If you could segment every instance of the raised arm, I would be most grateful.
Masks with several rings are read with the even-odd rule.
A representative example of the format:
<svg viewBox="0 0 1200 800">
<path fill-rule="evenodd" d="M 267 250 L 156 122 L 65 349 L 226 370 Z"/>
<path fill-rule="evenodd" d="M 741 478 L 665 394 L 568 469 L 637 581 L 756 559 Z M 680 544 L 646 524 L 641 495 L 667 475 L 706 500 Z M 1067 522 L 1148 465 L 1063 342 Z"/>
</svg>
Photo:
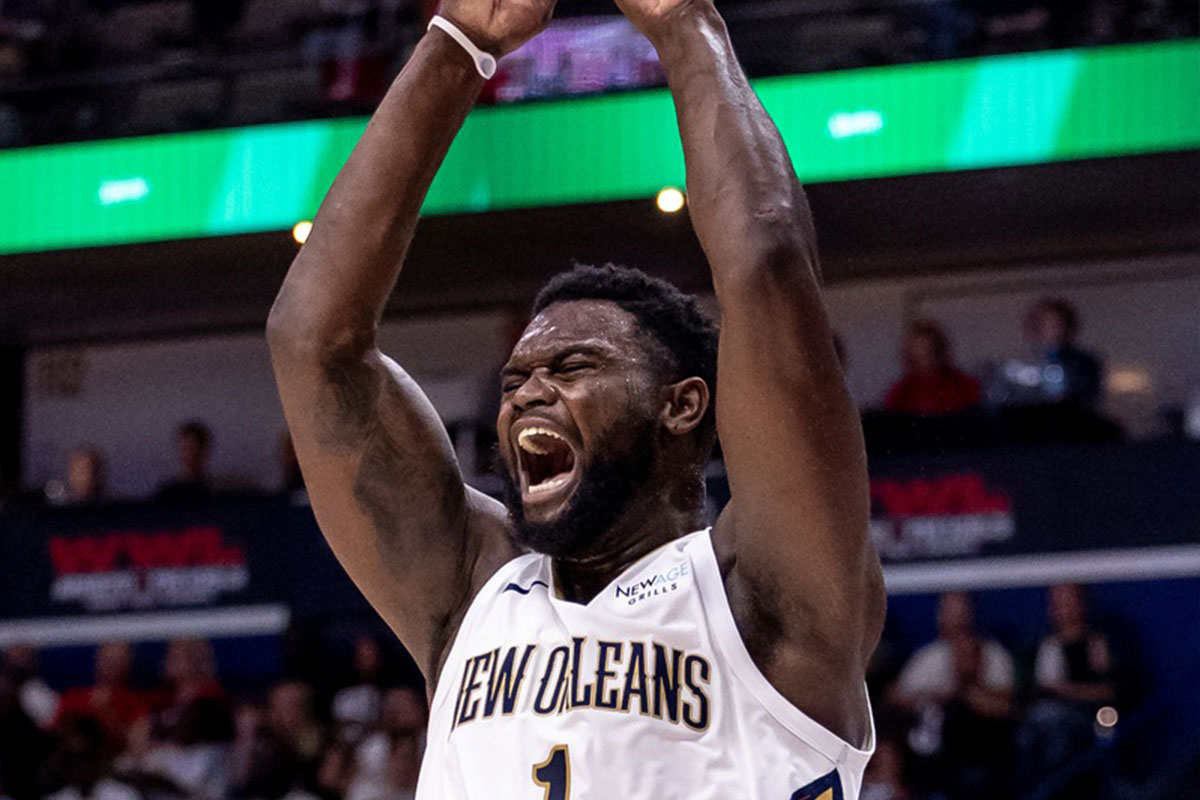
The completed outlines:
<svg viewBox="0 0 1200 800">
<path fill-rule="evenodd" d="M 376 348 L 376 329 L 410 243 L 422 203 L 435 174 L 483 84 L 471 59 L 449 35 L 436 28 L 425 35 L 388 93 L 322 205 L 310 237 L 292 265 L 269 317 L 268 338 L 280 395 L 316 517 L 333 550 L 359 588 L 404 642 L 431 683 L 447 644 L 475 588 L 513 554 L 502 506 L 465 487 L 449 441 L 435 410 L 411 378 Z M 446 0 L 441 11 L 479 47 L 498 56 L 514 49 L 546 26 L 553 0 Z"/>
<path fill-rule="evenodd" d="M 738 65 L 724 24 L 710 0 L 618 0 L 619 6 L 656 46 L 674 98 L 686 159 L 689 208 L 693 224 L 711 267 L 722 323 L 718 365 L 717 422 L 733 499 L 716 525 L 715 536 L 733 551 L 736 561 L 726 581 L 735 612 L 757 661 L 779 690 L 819 720 L 848 735 L 864 732 L 866 716 L 861 679 L 882 627 L 883 599 L 880 565 L 868 537 L 869 501 L 865 454 L 859 420 L 843 381 L 819 287 L 817 254 L 811 214 L 783 142 Z"/>
</svg>

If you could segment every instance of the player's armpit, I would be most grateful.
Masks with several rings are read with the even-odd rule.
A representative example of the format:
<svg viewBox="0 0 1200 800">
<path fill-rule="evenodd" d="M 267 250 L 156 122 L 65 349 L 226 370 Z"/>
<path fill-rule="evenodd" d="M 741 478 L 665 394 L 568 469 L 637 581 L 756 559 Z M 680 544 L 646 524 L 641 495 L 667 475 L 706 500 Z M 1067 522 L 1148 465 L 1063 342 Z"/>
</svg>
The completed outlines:
<svg viewBox="0 0 1200 800">
<path fill-rule="evenodd" d="M 879 563 L 868 536 L 869 498 L 865 453 L 857 414 L 845 387 L 813 271 L 798 247 L 790 270 L 779 259 L 764 267 L 746 264 L 738 276 L 717 287 L 723 319 L 718 362 L 717 421 L 732 498 L 716 525 L 714 536 L 732 543 L 736 559 L 734 583 L 743 586 L 739 621 L 748 623 L 742 632 L 767 677 L 791 702 L 844 738 L 859 741 L 868 729 L 861 681 L 883 624 L 884 598 Z M 754 629 L 768 630 L 761 647 L 753 648 Z"/>
<path fill-rule="evenodd" d="M 465 487 L 450 442 L 435 410 L 415 382 L 397 365 L 373 348 L 360 355 L 310 350 L 278 330 L 271 335 L 272 357 L 286 416 L 317 520 L 333 551 L 361 591 L 395 631 L 432 681 L 443 651 L 476 588 L 516 551 L 507 535 L 503 507 Z"/>
<path fill-rule="evenodd" d="M 736 525 L 737 567 L 748 580 L 773 584 L 782 600 L 806 610 L 802 631 L 807 636 L 829 631 L 849 648 L 873 650 L 874 629 L 882 620 L 882 599 L 878 584 L 878 561 L 869 539 L 869 490 L 860 421 L 844 382 L 809 256 L 798 246 L 789 265 L 778 251 L 772 264 L 747 267 L 742 276 L 718 289 L 723 313 L 718 366 L 717 420 L 732 495 L 728 524 Z M 855 630 L 863 632 L 860 642 L 849 637 Z"/>
</svg>

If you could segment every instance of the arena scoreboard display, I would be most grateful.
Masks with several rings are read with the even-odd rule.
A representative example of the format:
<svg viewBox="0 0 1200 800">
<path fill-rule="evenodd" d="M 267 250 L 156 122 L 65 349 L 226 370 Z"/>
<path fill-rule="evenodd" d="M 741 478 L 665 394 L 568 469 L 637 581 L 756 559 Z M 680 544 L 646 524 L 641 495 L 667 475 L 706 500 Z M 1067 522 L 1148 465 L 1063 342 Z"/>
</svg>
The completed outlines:
<svg viewBox="0 0 1200 800">
<path fill-rule="evenodd" d="M 803 181 L 812 183 L 1031 164 L 1200 148 L 1200 40 L 1057 51 L 761 79 L 754 86 L 783 133 Z M 367 123 L 364 118 L 348 118 L 0 151 L 0 254 L 286 230 L 312 214 Z M 651 198 L 663 186 L 684 184 L 684 166 L 671 99 L 664 89 L 476 109 L 455 142 L 426 200 L 426 215 Z"/>
</svg>

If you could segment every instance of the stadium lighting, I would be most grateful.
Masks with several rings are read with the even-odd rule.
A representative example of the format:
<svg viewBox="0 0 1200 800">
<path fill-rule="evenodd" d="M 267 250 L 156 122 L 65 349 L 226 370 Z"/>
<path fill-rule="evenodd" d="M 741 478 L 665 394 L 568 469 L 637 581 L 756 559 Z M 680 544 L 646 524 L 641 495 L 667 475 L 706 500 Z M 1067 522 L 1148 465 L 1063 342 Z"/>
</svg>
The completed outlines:
<svg viewBox="0 0 1200 800">
<path fill-rule="evenodd" d="M 681 210 L 685 204 L 685 196 L 683 192 L 676 188 L 672 187 L 665 187 L 658 194 L 656 198 L 657 207 L 664 213 L 675 213 Z"/>
<path fill-rule="evenodd" d="M 305 220 L 299 222 L 293 227 L 292 234 L 295 241 L 299 244 L 303 245 L 307 240 L 313 227 L 313 222 Z"/>
</svg>

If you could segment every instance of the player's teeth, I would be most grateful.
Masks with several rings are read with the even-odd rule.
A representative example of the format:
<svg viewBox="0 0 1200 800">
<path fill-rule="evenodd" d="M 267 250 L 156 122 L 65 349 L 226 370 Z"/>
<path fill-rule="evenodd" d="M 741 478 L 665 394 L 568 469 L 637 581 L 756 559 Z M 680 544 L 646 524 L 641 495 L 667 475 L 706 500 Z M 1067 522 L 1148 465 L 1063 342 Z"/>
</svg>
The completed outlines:
<svg viewBox="0 0 1200 800">
<path fill-rule="evenodd" d="M 542 482 L 542 483 L 529 487 L 528 492 L 531 494 L 543 493 L 560 487 L 566 483 L 569 476 L 559 476 Z"/>
<path fill-rule="evenodd" d="M 549 448 L 534 441 L 530 439 L 537 435 L 541 435 L 560 440 L 564 440 L 562 436 L 548 429 L 537 427 L 523 429 L 518 435 L 518 445 L 521 449 L 534 454 L 543 455 L 550 452 Z"/>
</svg>

